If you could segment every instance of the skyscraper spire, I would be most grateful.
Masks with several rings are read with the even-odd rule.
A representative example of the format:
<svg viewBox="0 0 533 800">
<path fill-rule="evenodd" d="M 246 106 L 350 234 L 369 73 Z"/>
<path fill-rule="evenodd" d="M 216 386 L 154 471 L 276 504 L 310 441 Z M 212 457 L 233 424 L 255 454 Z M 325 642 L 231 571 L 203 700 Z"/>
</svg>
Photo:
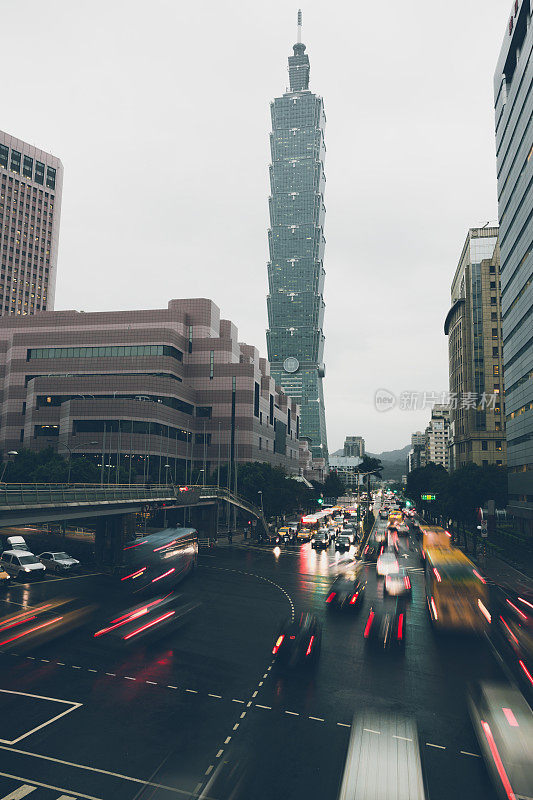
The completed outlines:
<svg viewBox="0 0 533 800">
<path fill-rule="evenodd" d="M 298 9 L 297 20 L 297 43 L 293 45 L 294 55 L 289 56 L 289 71 L 290 91 L 296 91 L 307 90 L 309 86 L 309 76 L 310 72 L 309 57 L 305 54 L 306 46 L 301 42 L 302 22 L 302 11 Z"/>
</svg>

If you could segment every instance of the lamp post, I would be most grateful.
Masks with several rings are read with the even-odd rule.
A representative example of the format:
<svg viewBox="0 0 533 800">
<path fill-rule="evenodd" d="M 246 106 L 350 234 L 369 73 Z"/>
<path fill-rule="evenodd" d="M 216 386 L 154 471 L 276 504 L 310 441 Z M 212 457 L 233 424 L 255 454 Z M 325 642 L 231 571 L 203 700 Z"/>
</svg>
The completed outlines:
<svg viewBox="0 0 533 800">
<path fill-rule="evenodd" d="M 3 467 L 2 473 L 0 477 L 0 483 L 3 483 L 3 480 L 6 469 L 9 462 L 9 457 L 13 455 L 13 457 L 18 455 L 18 451 L 11 450 L 13 451 L 8 451 L 6 460 Z"/>
<path fill-rule="evenodd" d="M 169 482 L 168 478 L 169 474 L 169 470 L 171 469 L 171 465 L 167 463 L 164 465 L 165 471 L 165 485 L 168 486 L 168 482 Z"/>
<path fill-rule="evenodd" d="M 72 448 L 65 444 L 59 442 L 58 447 L 63 447 L 68 450 L 69 454 L 68 465 L 68 474 L 67 483 L 70 483 L 71 469 L 71 463 L 72 453 L 76 451 L 80 447 L 85 447 L 88 445 L 95 445 L 100 444 L 96 441 L 91 441 L 93 442 L 84 443 Z"/>
</svg>

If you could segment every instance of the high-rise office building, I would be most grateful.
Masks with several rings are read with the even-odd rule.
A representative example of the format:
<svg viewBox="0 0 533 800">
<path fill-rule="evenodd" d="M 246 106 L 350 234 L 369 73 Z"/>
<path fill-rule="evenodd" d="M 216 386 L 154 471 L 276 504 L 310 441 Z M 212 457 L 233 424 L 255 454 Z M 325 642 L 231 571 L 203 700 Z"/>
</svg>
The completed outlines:
<svg viewBox="0 0 533 800">
<path fill-rule="evenodd" d="M 482 466 L 506 464 L 505 419 L 502 398 L 503 365 L 502 358 L 500 283 L 500 257 L 497 226 L 469 229 L 452 283 L 451 292 L 451 306 L 444 323 L 444 332 L 448 336 L 449 354 L 449 383 L 451 403 L 450 466 L 454 470 L 470 462 Z"/>
<path fill-rule="evenodd" d="M 521 528 L 533 536 L 533 331 L 532 318 L 533 294 L 533 91 L 533 0 L 514 0 L 506 28 L 494 80 L 496 142 L 500 239 L 503 348 L 509 501 L 509 507 Z"/>
<path fill-rule="evenodd" d="M 325 274 L 323 263 L 325 241 L 323 230 L 325 211 L 323 196 L 325 184 L 324 166 L 325 150 L 324 136 L 325 118 L 323 100 L 309 90 L 309 59 L 301 40 L 301 11 L 298 15 L 298 40 L 289 59 L 289 90 L 271 104 L 272 121 L 270 182 L 271 186 L 268 277 L 269 281 L 267 345 L 272 374 L 283 389 L 301 405 L 301 420 L 302 436 L 310 438 L 313 458 L 327 458 L 327 443 L 323 387 L 324 368 L 323 357 L 324 339 L 323 328 L 324 308 L 323 291 Z"/>
<path fill-rule="evenodd" d="M 54 306 L 63 170 L 62 163 L 58 158 L 0 130 L 0 316 L 11 314 L 25 315 L 44 310 L 53 310 Z"/>
<path fill-rule="evenodd" d="M 365 455 L 365 440 L 360 436 L 347 436 L 345 439 L 343 451 L 343 455 L 347 457 L 354 456 L 361 458 Z"/>
<path fill-rule="evenodd" d="M 411 435 L 411 449 L 409 452 L 407 460 L 407 471 L 411 472 L 416 469 L 426 466 L 426 432 L 418 431 Z"/>
<path fill-rule="evenodd" d="M 431 463 L 444 466 L 447 470 L 450 464 L 448 443 L 450 430 L 450 406 L 435 404 L 432 409 L 430 422 L 425 432 L 425 456 L 426 464 Z"/>
</svg>

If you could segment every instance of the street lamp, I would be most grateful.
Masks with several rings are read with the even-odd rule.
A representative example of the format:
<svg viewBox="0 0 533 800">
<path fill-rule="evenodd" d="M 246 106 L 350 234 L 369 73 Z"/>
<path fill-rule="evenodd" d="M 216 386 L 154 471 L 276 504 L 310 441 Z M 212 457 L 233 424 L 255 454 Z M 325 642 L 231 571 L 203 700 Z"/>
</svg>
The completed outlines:
<svg viewBox="0 0 533 800">
<path fill-rule="evenodd" d="M 167 463 L 164 465 L 165 471 L 165 485 L 168 486 L 168 477 L 169 473 L 168 470 L 171 469 L 171 465 Z"/>
<path fill-rule="evenodd" d="M 258 494 L 260 497 L 260 503 L 261 511 L 264 517 L 263 500 L 263 493 L 260 489 L 258 492 Z"/>
<path fill-rule="evenodd" d="M 72 448 L 65 444 L 59 442 L 58 447 L 63 447 L 69 451 L 68 468 L 68 474 L 67 483 L 70 484 L 71 468 L 71 464 L 72 452 L 76 451 L 80 447 L 85 447 L 89 445 L 95 445 L 100 444 L 96 441 L 91 441 L 93 442 L 83 443 Z"/>
<path fill-rule="evenodd" d="M 0 483 L 2 483 L 9 459 L 10 456 L 14 456 L 13 457 L 18 455 L 18 451 L 11 450 L 13 451 L 8 451 L 7 456 L 8 457 L 4 464 L 4 465 L 1 476 L 0 477 Z"/>
</svg>

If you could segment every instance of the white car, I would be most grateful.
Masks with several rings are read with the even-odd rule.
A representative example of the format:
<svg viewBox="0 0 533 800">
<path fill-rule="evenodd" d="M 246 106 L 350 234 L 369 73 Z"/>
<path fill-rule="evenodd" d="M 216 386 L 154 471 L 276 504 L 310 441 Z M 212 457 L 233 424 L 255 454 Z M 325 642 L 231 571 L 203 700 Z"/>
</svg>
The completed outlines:
<svg viewBox="0 0 533 800">
<path fill-rule="evenodd" d="M 25 551 L 20 551 L 12 550 L 3 552 L 0 558 L 0 567 L 11 576 L 21 580 L 28 580 L 33 577 L 42 577 L 46 570 L 44 565 L 39 561 L 35 555 Z"/>
<path fill-rule="evenodd" d="M 399 566 L 398 561 L 394 553 L 384 551 L 378 558 L 376 565 L 377 575 L 380 576 L 385 576 L 399 571 Z"/>
<path fill-rule="evenodd" d="M 78 560 L 73 558 L 64 552 L 44 552 L 38 556 L 41 563 L 47 568 L 52 571 L 61 572 L 71 571 L 81 564 Z"/>
</svg>

